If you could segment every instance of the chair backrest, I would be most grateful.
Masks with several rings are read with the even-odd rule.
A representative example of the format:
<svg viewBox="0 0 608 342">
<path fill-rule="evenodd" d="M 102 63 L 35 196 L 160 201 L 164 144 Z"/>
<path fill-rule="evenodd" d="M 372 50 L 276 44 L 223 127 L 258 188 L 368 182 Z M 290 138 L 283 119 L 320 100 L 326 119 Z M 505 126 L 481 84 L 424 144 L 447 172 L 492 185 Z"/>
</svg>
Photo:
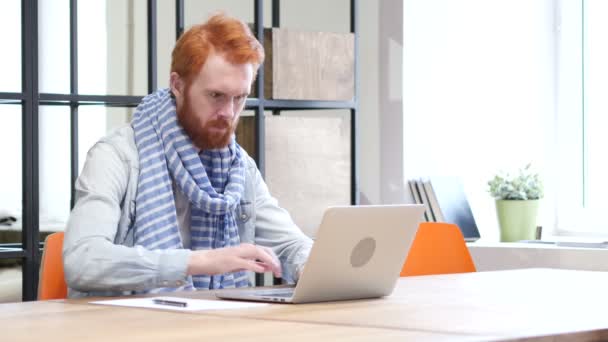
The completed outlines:
<svg viewBox="0 0 608 342">
<path fill-rule="evenodd" d="M 67 298 L 67 285 L 65 281 L 62 254 L 64 236 L 64 232 L 55 232 L 46 237 L 42 255 L 40 267 L 38 291 L 38 300 L 59 299 Z"/>
<path fill-rule="evenodd" d="M 434 222 L 426 222 L 420 224 L 419 228 L 413 242 L 401 272 L 402 277 L 407 276 L 456 273 L 476 272 L 475 266 L 465 242 L 464 238 L 458 226 L 454 224 Z"/>
</svg>

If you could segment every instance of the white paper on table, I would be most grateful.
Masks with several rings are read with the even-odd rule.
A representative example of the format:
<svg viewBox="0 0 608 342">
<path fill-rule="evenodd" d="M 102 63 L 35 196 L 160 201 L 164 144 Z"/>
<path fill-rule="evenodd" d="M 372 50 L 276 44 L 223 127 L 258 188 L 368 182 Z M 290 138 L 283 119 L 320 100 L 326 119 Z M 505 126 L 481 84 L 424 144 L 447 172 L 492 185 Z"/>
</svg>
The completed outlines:
<svg viewBox="0 0 608 342">
<path fill-rule="evenodd" d="M 193 299 L 174 297 L 150 297 L 148 298 L 132 298 L 109 300 L 93 301 L 89 303 L 91 304 L 112 305 L 117 306 L 160 309 L 178 311 L 194 311 L 217 310 L 231 309 L 252 308 L 270 305 L 267 303 L 257 303 L 236 301 L 210 300 Z M 172 306 L 168 305 L 155 304 L 153 299 L 158 299 L 183 302 L 187 303 L 185 307 Z"/>
</svg>

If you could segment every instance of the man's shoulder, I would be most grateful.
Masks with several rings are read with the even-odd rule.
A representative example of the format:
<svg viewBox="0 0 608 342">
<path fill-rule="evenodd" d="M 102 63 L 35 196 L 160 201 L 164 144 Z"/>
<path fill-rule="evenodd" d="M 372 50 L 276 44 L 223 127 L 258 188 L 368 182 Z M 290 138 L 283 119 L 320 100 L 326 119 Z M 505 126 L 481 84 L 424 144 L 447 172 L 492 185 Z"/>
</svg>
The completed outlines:
<svg viewBox="0 0 608 342">
<path fill-rule="evenodd" d="M 99 143 L 109 145 L 119 154 L 121 158 L 130 161 L 138 161 L 138 156 L 137 149 L 135 143 L 133 127 L 129 124 L 127 124 L 112 131 L 107 135 L 100 140 Z"/>
<path fill-rule="evenodd" d="M 250 172 L 255 172 L 256 169 L 257 171 L 257 165 L 254 159 L 251 157 L 249 155 L 245 149 L 241 147 L 242 158 L 243 158 L 246 169 Z"/>
<path fill-rule="evenodd" d="M 107 134 L 103 139 L 103 140 L 112 141 L 119 141 L 123 142 L 127 140 L 131 140 L 134 141 L 134 132 L 133 128 L 131 124 L 126 124 L 124 125 L 114 129 Z"/>
</svg>

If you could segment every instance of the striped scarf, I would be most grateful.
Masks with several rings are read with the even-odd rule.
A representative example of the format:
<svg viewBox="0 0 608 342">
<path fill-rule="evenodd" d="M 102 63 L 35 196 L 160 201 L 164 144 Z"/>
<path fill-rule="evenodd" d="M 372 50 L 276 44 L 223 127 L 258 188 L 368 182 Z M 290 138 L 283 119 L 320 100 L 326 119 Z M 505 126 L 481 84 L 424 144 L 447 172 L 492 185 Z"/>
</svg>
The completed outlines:
<svg viewBox="0 0 608 342">
<path fill-rule="evenodd" d="M 199 154 L 189 138 L 177 121 L 175 102 L 171 97 L 168 89 L 163 89 L 145 97 L 137 108 L 132 122 L 140 163 L 140 169 L 135 207 L 134 239 L 136 245 L 140 245 L 150 250 L 177 249 L 183 248 L 178 226 L 172 181 L 191 203 L 191 250 L 212 249 L 238 245 L 240 241 L 234 212 L 244 190 L 244 181 L 245 171 L 240 147 L 233 138 L 229 146 L 221 149 L 205 150 Z M 248 286 L 247 274 L 243 271 L 214 276 L 199 275 L 189 278 L 189 283 L 179 288 L 164 288 L 156 289 L 146 292 L 164 292 L 185 289 L 212 289 Z"/>
</svg>

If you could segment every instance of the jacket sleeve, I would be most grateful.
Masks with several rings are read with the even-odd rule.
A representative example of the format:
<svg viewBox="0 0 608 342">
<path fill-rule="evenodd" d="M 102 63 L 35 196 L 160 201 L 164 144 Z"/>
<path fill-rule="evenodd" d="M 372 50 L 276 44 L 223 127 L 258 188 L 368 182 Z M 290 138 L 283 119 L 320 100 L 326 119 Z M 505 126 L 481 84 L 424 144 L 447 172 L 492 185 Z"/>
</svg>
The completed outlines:
<svg viewBox="0 0 608 342">
<path fill-rule="evenodd" d="M 289 283 L 297 282 L 300 271 L 305 263 L 312 247 L 313 241 L 301 231 L 301 229 L 295 224 L 287 211 L 279 206 L 277 200 L 271 196 L 268 189 L 256 166 L 255 168 L 255 184 L 256 198 L 255 202 L 256 214 L 255 243 L 260 245 L 272 248 L 281 261 L 282 265 L 283 280 Z"/>
<path fill-rule="evenodd" d="M 151 251 L 139 246 L 131 247 L 114 244 L 121 215 L 121 205 L 128 185 L 129 173 L 129 166 L 114 146 L 106 142 L 99 142 L 89 151 L 84 168 L 76 183 L 76 204 L 70 215 L 64 239 L 63 258 L 66 281 L 70 288 L 81 292 L 100 291 L 139 291 L 153 288 L 181 286 L 186 280 L 187 261 L 192 251 L 181 249 Z"/>
</svg>

